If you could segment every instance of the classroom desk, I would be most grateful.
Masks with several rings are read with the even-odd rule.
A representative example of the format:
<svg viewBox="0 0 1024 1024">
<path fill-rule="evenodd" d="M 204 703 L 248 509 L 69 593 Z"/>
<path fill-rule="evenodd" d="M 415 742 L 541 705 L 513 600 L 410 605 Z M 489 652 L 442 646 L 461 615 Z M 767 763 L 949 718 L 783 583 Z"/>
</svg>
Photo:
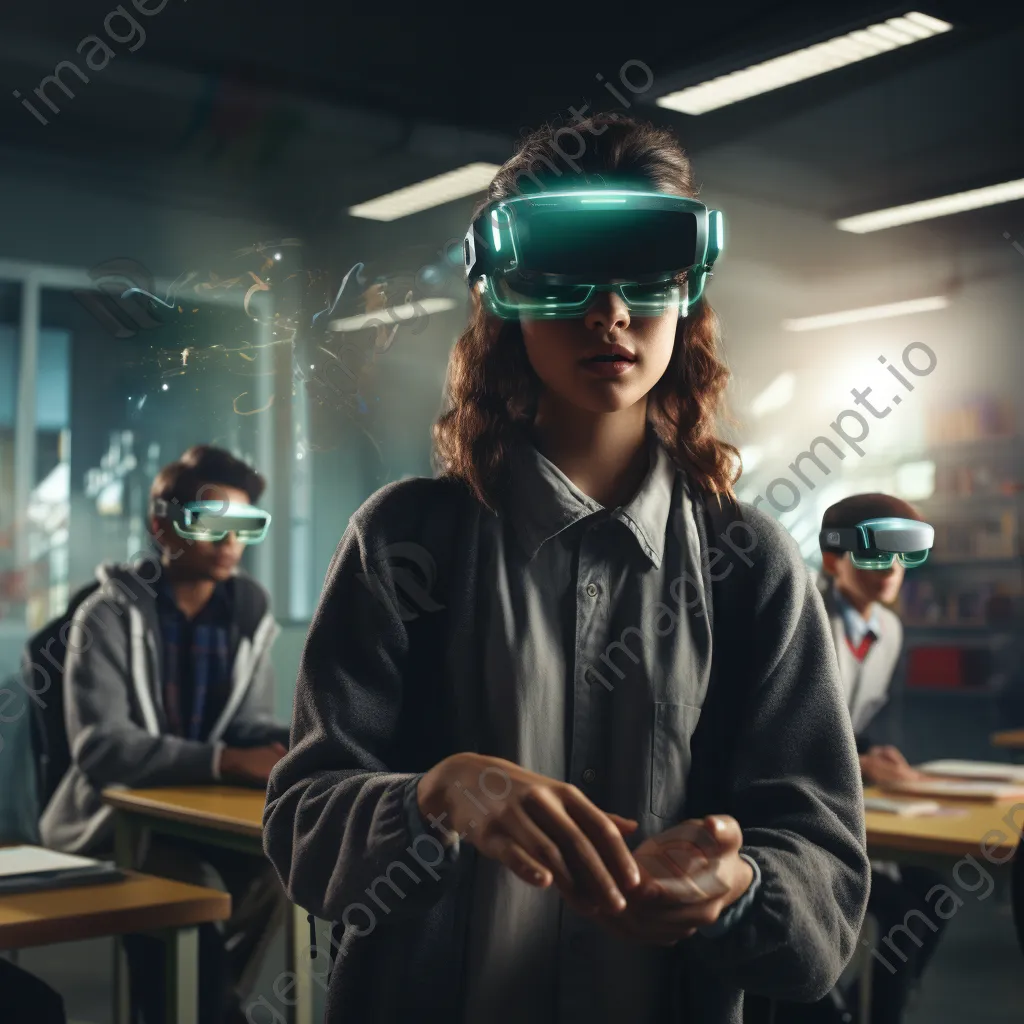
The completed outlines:
<svg viewBox="0 0 1024 1024">
<path fill-rule="evenodd" d="M 991 803 L 981 801 L 941 800 L 940 805 L 966 810 L 966 815 L 955 817 L 930 816 L 908 817 L 882 812 L 865 812 L 868 853 L 872 859 L 924 865 L 945 872 L 961 858 L 970 855 L 987 871 L 1005 869 L 1008 876 L 1011 857 L 1021 841 L 1019 832 L 1024 829 L 1024 801 L 1003 801 Z M 870 1007 L 871 970 L 861 970 L 861 1006 Z M 865 788 L 865 797 L 889 795 L 878 787 L 873 786 Z M 873 924 L 868 932 L 870 945 L 878 944 Z"/>
<path fill-rule="evenodd" d="M 198 925 L 227 919 L 230 915 L 230 898 L 226 893 L 132 872 L 125 880 L 18 894 L 0 894 L 0 951 L 143 932 L 160 934 L 166 943 L 168 960 L 168 1020 L 181 1024 L 198 1024 Z M 119 991 L 115 996 L 115 1005 L 120 1005 L 123 996 Z"/>
<path fill-rule="evenodd" d="M 104 790 L 103 799 L 116 809 L 115 856 L 119 865 L 131 866 L 140 833 L 144 830 L 235 850 L 263 859 L 262 827 L 265 793 L 262 789 L 220 785 L 205 786 Z M 306 912 L 296 905 L 288 919 L 287 936 L 291 970 L 296 973 L 297 983 L 294 992 L 295 1005 L 280 1007 L 290 1024 L 312 1024 L 314 1010 L 311 966 L 308 962 L 309 930 Z M 273 1003 L 274 993 L 255 993 L 264 996 Z"/>
<path fill-rule="evenodd" d="M 997 863 L 1016 849 L 1020 841 L 1018 830 L 1024 829 L 1024 801 L 1002 801 L 994 803 L 960 800 L 941 800 L 943 806 L 962 808 L 968 813 L 960 817 L 907 817 L 881 812 L 866 812 L 868 850 L 872 857 L 897 861 L 934 863 L 936 859 L 948 861 L 958 859 L 970 854 L 979 859 L 983 859 L 982 845 L 984 840 L 990 863 Z M 865 797 L 887 795 L 877 787 L 867 787 Z"/>
<path fill-rule="evenodd" d="M 1024 751 L 1024 729 L 1011 730 L 996 732 L 991 735 L 991 742 L 993 746 L 1007 749 Z"/>
</svg>

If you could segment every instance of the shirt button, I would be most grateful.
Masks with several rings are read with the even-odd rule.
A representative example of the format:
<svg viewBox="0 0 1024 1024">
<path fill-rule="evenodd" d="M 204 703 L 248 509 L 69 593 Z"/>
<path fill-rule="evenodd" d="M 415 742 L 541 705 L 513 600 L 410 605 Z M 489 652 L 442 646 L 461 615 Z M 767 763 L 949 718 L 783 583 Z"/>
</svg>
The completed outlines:
<svg viewBox="0 0 1024 1024">
<path fill-rule="evenodd" d="M 586 589 L 587 594 L 592 598 L 596 597 L 599 592 L 598 586 L 594 583 L 589 583 Z"/>
<path fill-rule="evenodd" d="M 586 768 L 582 774 L 582 778 L 585 783 L 592 783 L 596 780 L 597 774 L 595 770 L 591 768 Z"/>
</svg>

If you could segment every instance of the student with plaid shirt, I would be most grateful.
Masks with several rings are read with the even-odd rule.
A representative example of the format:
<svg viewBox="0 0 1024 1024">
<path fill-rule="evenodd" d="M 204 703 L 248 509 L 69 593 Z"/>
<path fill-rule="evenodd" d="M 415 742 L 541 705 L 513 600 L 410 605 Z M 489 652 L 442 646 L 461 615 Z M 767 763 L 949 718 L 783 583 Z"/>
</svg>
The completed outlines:
<svg viewBox="0 0 1024 1024">
<path fill-rule="evenodd" d="M 99 566 L 100 587 L 82 602 L 72 619 L 64 677 L 66 719 L 73 762 L 44 811 L 40 824 L 43 840 L 51 848 L 92 855 L 112 849 L 111 809 L 102 802 L 102 788 L 191 785 L 229 780 L 262 786 L 286 749 L 289 728 L 273 720 L 273 675 L 269 651 L 278 631 L 265 589 L 238 568 L 244 546 L 233 531 L 216 542 L 180 537 L 167 518 L 153 514 L 149 522 L 158 551 L 132 564 Z M 226 890 L 233 896 L 230 921 L 201 928 L 200 1002 L 202 1024 L 244 1020 L 240 1007 L 276 923 L 283 921 L 286 902 L 270 865 L 241 854 L 162 838 L 142 843 L 136 854 L 137 867 L 149 873 Z M 266 486 L 260 474 L 224 450 L 198 445 L 161 470 L 151 488 L 151 510 L 162 509 L 160 502 L 225 501 L 253 505 Z M 135 1021 L 141 1010 L 146 1024 L 163 1024 L 162 948 L 156 940 L 134 935 L 128 943 Z"/>
</svg>

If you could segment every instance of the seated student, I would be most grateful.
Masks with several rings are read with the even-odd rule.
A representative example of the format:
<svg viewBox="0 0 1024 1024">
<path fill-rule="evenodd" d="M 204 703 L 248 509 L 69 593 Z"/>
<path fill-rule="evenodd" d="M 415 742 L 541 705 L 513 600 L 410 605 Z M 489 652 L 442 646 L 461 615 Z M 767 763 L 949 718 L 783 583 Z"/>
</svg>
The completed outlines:
<svg viewBox="0 0 1024 1024">
<path fill-rule="evenodd" d="M 105 786 L 152 787 L 234 781 L 263 785 L 285 750 L 289 730 L 272 719 L 273 676 L 269 650 L 278 631 L 265 589 L 237 568 L 246 540 L 260 539 L 243 527 L 265 525 L 270 519 L 252 508 L 265 487 L 262 476 L 226 451 L 198 445 L 161 470 L 152 484 L 150 525 L 159 553 L 132 564 L 105 565 L 96 570 L 102 584 L 73 615 L 64 674 L 65 710 L 72 764 L 44 811 L 40 824 L 44 844 L 59 850 L 90 855 L 111 850 L 113 815 L 100 796 Z M 155 838 L 136 853 L 141 871 L 230 891 L 233 915 L 226 924 L 201 928 L 201 998 L 206 1022 L 242 1019 L 235 987 L 244 987 L 286 903 L 268 863 L 228 851 Z M 136 935 L 127 945 L 134 991 L 149 1024 L 162 1021 L 163 979 L 159 943 Z M 190 503 L 191 528 L 181 509 Z M 209 502 L 205 516 L 197 502 Z"/>
<path fill-rule="evenodd" d="M 902 649 L 902 628 L 899 618 L 888 606 L 898 598 L 905 571 L 897 558 L 888 569 L 861 569 L 853 566 L 848 552 L 823 546 L 823 595 L 832 626 L 843 685 L 857 742 L 862 774 L 866 784 L 910 780 L 920 776 L 896 747 L 873 743 L 868 728 L 888 699 L 891 681 Z M 934 952 L 945 922 L 932 912 L 925 895 L 944 878 L 925 867 L 874 864 L 868 910 L 877 920 L 881 937 L 889 935 L 892 928 L 907 921 L 917 941 L 897 932 L 898 944 L 907 962 L 894 954 L 887 958 L 896 968 L 895 972 L 873 959 L 871 1021 L 875 1024 L 893 1024 L 902 1020 L 908 996 Z M 893 496 L 873 493 L 851 496 L 829 507 L 822 518 L 822 530 L 853 527 L 868 519 L 891 517 L 922 521 L 921 515 L 911 504 Z M 933 925 L 928 925 L 910 911 L 920 911 Z"/>
<path fill-rule="evenodd" d="M 67 1024 L 63 1001 L 59 994 L 39 979 L 5 959 L 0 958 L 0 1019 L 6 1024 Z"/>
</svg>

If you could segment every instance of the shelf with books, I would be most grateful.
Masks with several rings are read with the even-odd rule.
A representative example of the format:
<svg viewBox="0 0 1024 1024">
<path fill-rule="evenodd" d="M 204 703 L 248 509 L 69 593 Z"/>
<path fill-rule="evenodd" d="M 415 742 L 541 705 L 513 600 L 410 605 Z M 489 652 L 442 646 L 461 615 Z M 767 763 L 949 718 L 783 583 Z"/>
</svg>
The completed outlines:
<svg viewBox="0 0 1024 1024">
<path fill-rule="evenodd" d="M 986 684 L 975 686 L 953 686 L 918 684 L 913 686 L 906 686 L 904 692 L 909 695 L 948 695 L 961 698 L 970 697 L 991 699 L 999 692 L 994 688 Z"/>
<path fill-rule="evenodd" d="M 990 623 L 984 620 L 944 621 L 902 620 L 904 633 L 926 634 L 930 633 L 941 634 L 954 634 L 960 636 L 986 636 L 992 633 L 1013 631 L 1012 624 Z"/>
<path fill-rule="evenodd" d="M 968 458 L 975 459 L 980 455 L 990 452 L 1001 459 L 1013 454 L 1017 451 L 1022 438 L 1016 433 L 987 435 L 959 440 L 926 440 L 921 447 L 924 454 L 934 458 L 940 458 L 944 460 L 957 461 Z"/>
<path fill-rule="evenodd" d="M 923 627 L 934 629 L 965 627 L 990 631 L 1011 629 L 1019 620 L 1024 588 L 1020 581 L 997 580 L 921 574 L 921 566 L 905 577 L 898 603 L 898 613 L 907 628 Z"/>
<path fill-rule="evenodd" d="M 977 690 L 993 684 L 999 661 L 998 642 L 986 637 L 975 638 L 975 642 L 967 642 L 948 635 L 944 641 L 933 644 L 907 644 L 904 666 L 904 685 L 907 690 L 926 689 Z"/>
<path fill-rule="evenodd" d="M 925 414 L 925 435 L 930 445 L 937 448 L 994 444 L 1013 440 L 1017 432 L 1017 419 L 1015 405 L 1009 398 L 989 393 L 978 393 L 962 397 L 954 404 L 945 403 L 928 407 Z"/>
<path fill-rule="evenodd" d="M 959 559 L 952 559 L 930 558 L 924 564 L 913 569 L 913 573 L 919 573 L 925 570 L 971 570 L 975 569 L 994 570 L 1012 570 L 1020 571 L 1024 565 L 1024 558 L 1018 554 L 1005 556 L 985 558 L 971 557 Z"/>
<path fill-rule="evenodd" d="M 935 493 L 928 498 L 916 499 L 911 503 L 920 511 L 927 521 L 934 523 L 938 520 L 950 519 L 967 515 L 972 517 L 988 515 L 992 517 L 1001 517 L 1005 512 L 1017 517 L 1024 499 L 1024 491 L 1007 494 L 995 492 L 989 493 Z"/>
</svg>

